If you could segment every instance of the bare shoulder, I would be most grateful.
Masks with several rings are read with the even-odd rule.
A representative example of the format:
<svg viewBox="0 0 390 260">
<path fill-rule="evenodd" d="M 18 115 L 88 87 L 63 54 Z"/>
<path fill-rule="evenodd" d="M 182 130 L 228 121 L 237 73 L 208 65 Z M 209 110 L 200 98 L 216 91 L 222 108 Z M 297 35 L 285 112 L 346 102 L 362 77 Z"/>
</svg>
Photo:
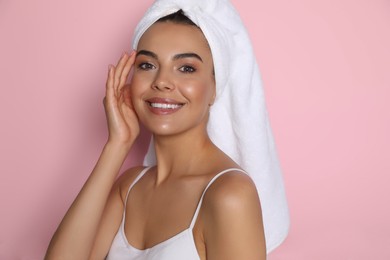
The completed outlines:
<svg viewBox="0 0 390 260">
<path fill-rule="evenodd" d="M 122 202 L 125 198 L 129 187 L 141 172 L 143 170 L 147 167 L 143 166 L 137 166 L 128 169 L 121 174 L 117 180 L 115 184 L 119 190 L 122 200 Z"/>
<path fill-rule="evenodd" d="M 224 174 L 216 179 L 210 186 L 205 195 L 203 204 L 206 208 L 210 208 L 210 210 L 229 210 L 229 208 L 244 207 L 248 203 L 259 203 L 259 199 L 257 190 L 255 185 L 252 179 L 246 174 L 242 172 L 238 171 L 232 171 Z"/>
<path fill-rule="evenodd" d="M 239 171 L 233 171 L 224 174 L 215 180 L 206 192 L 203 203 L 203 211 L 201 215 L 203 226 L 203 232 L 207 252 L 210 259 L 265 259 L 265 243 L 263 223 L 260 202 L 257 190 L 255 184 L 249 176 Z"/>
</svg>

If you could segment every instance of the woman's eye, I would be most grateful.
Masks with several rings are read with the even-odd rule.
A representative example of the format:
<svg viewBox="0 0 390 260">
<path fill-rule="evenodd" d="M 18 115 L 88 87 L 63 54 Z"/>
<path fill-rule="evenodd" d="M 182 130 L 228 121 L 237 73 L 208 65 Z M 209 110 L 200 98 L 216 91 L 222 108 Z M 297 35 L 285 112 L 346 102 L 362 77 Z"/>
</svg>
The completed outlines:
<svg viewBox="0 0 390 260">
<path fill-rule="evenodd" d="M 183 66 L 179 68 L 180 71 L 186 73 L 192 73 L 196 71 L 196 69 L 194 67 L 190 66 Z"/>
<path fill-rule="evenodd" d="M 155 68 L 156 67 L 152 64 L 148 63 L 141 63 L 137 66 L 141 69 L 144 70 L 150 70 Z"/>
</svg>

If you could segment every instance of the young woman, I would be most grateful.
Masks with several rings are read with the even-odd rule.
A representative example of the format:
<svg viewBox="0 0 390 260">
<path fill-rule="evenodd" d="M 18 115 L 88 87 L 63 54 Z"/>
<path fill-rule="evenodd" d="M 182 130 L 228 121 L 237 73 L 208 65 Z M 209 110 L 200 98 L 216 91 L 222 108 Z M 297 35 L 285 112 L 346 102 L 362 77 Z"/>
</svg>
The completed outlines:
<svg viewBox="0 0 390 260">
<path fill-rule="evenodd" d="M 108 140 L 95 167 L 87 181 L 65 216 L 53 237 L 46 254 L 46 259 L 182 259 L 225 259 L 266 259 L 266 245 L 259 196 L 254 183 L 238 164 L 216 146 L 210 139 L 207 128 L 210 110 L 217 97 L 215 65 L 209 43 L 201 29 L 179 10 L 157 20 L 143 32 L 134 51 L 130 54 L 124 53 L 117 65 L 109 67 L 104 103 L 109 131 Z M 140 130 L 140 122 L 153 134 L 156 163 L 153 167 L 137 167 L 127 170 L 116 180 L 119 171 Z M 125 84 L 132 69 L 133 73 L 129 86 Z"/>
</svg>

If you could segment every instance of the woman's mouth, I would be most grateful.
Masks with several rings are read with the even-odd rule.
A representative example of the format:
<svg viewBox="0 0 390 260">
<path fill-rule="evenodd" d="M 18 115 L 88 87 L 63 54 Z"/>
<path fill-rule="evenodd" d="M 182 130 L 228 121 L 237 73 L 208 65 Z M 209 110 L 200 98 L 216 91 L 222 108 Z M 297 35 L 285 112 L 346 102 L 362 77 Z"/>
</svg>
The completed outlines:
<svg viewBox="0 0 390 260">
<path fill-rule="evenodd" d="M 147 103 L 149 108 L 154 114 L 163 115 L 169 114 L 175 112 L 185 105 L 182 103 L 172 99 L 162 98 L 152 98 L 146 100 Z"/>
<path fill-rule="evenodd" d="M 159 103 L 149 103 L 151 107 L 155 108 L 168 109 L 175 109 L 179 108 L 184 105 L 182 104 L 175 104 Z"/>
</svg>

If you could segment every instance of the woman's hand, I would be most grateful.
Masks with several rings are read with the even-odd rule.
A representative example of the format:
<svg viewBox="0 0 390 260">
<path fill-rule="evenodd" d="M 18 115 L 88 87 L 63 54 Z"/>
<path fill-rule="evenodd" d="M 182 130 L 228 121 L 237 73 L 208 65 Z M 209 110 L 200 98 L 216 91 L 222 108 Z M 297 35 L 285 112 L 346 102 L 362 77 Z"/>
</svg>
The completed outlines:
<svg viewBox="0 0 390 260">
<path fill-rule="evenodd" d="M 106 96 L 104 99 L 104 105 L 107 119 L 109 134 L 108 142 L 111 143 L 130 145 L 132 144 L 138 135 L 140 130 L 139 125 L 138 118 L 133 108 L 129 94 L 129 85 L 125 85 L 127 80 L 135 59 L 136 53 L 134 50 L 130 55 L 126 53 L 123 54 L 116 67 L 112 65 L 109 66 L 109 71 L 106 86 Z"/>
<path fill-rule="evenodd" d="M 46 260 L 71 259 L 88 259 L 95 243 L 97 232 L 109 232 L 108 238 L 113 237 L 120 224 L 122 214 L 123 210 L 120 197 L 117 192 L 118 190 L 114 187 L 111 199 L 109 199 L 113 184 L 120 170 L 127 155 L 128 151 L 139 133 L 139 125 L 137 116 L 132 107 L 128 92 L 128 88 L 125 84 L 135 60 L 135 51 L 129 56 L 126 52 L 119 61 L 116 67 L 110 65 L 106 87 L 106 95 L 104 102 L 109 131 L 109 139 L 103 150 L 95 167 L 83 187 L 67 212 L 52 238 L 45 257 Z M 106 220 L 110 223 L 109 230 L 106 226 L 101 230 L 99 229 L 104 211 L 106 207 L 110 210 L 110 215 L 105 215 Z M 98 252 L 104 255 L 108 253 L 103 250 L 108 251 L 110 243 L 105 243 L 106 249 L 100 248 Z M 107 207 L 108 199 L 111 204 Z M 98 258 L 103 259 L 103 256 Z"/>
</svg>

